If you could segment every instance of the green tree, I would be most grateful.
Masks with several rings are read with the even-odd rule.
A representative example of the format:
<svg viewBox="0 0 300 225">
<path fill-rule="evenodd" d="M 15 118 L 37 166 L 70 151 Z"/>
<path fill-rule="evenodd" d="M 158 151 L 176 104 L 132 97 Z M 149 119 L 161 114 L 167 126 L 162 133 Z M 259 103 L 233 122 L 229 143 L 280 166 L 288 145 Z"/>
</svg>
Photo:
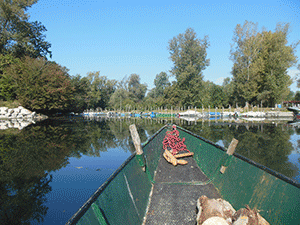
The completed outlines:
<svg viewBox="0 0 300 225">
<path fill-rule="evenodd" d="M 145 84 L 141 84 L 140 81 L 140 76 L 136 74 L 131 74 L 128 79 L 127 82 L 128 88 L 129 94 L 130 92 L 130 97 L 136 102 L 138 102 L 142 100 L 145 96 L 147 89 L 147 85 Z"/>
<path fill-rule="evenodd" d="M 273 106 L 276 102 L 284 100 L 289 93 L 289 87 L 291 83 L 291 79 L 286 70 L 297 62 L 297 58 L 295 54 L 295 49 L 299 42 L 291 45 L 287 45 L 287 37 L 289 30 L 289 24 L 277 24 L 275 32 L 263 30 L 262 32 L 257 32 L 257 24 L 246 21 L 243 26 L 239 24 L 236 26 L 233 39 L 234 44 L 232 45 L 231 54 L 231 59 L 234 63 L 232 70 L 233 80 L 236 94 L 238 95 L 239 103 L 245 104 L 246 102 L 253 103 L 259 103 L 263 102 L 267 105 Z"/>
<path fill-rule="evenodd" d="M 224 97 L 224 106 L 226 107 L 230 105 L 232 106 L 233 105 L 235 101 L 234 96 L 234 84 L 230 78 L 225 78 L 222 85 Z"/>
<path fill-rule="evenodd" d="M 13 64 L 6 69 L 3 75 L 7 77 L 10 76 L 13 82 L 12 82 L 16 92 L 17 98 L 22 105 L 24 107 L 29 109 L 47 114 L 54 112 L 69 110 L 70 105 L 72 101 L 74 90 L 71 84 L 71 80 L 65 67 L 62 67 L 54 62 L 48 61 L 43 58 L 34 59 L 26 56 L 20 63 Z"/>
<path fill-rule="evenodd" d="M 158 74 L 157 74 L 154 80 L 154 83 L 155 87 L 150 90 L 146 97 L 144 102 L 145 104 L 145 106 L 152 107 L 158 107 L 165 106 L 166 100 L 165 102 L 164 94 L 165 90 L 171 85 L 169 81 L 167 73 L 163 72 L 162 72 Z"/>
<path fill-rule="evenodd" d="M 41 23 L 36 21 L 32 22 L 29 22 L 29 15 L 25 13 L 31 6 L 37 2 L 37 0 L 2 0 L 0 3 L 0 54 L 6 54 L 11 53 L 14 57 L 18 57 L 29 56 L 35 58 L 42 56 L 43 58 L 49 54 L 51 58 L 51 51 L 49 50 L 51 46 L 45 39 L 44 33 L 46 29 Z"/>
<path fill-rule="evenodd" d="M 208 36 L 206 36 L 202 39 L 198 39 L 196 33 L 192 28 L 188 28 L 184 34 L 180 34 L 176 37 L 169 41 L 169 45 L 168 47 L 170 54 L 170 59 L 173 61 L 174 65 L 171 71 L 172 75 L 176 77 L 176 87 L 174 87 L 173 93 L 178 92 L 180 99 L 177 99 L 177 103 L 182 102 L 182 104 L 200 106 L 202 101 L 201 94 L 201 90 L 203 78 L 203 74 L 202 72 L 209 64 L 209 59 L 206 58 L 207 54 L 206 50 L 209 45 L 208 40 Z"/>
<path fill-rule="evenodd" d="M 87 77 L 80 77 L 80 75 L 76 75 L 71 77 L 71 85 L 74 89 L 73 100 L 73 104 L 72 102 L 70 111 L 80 113 L 78 112 L 83 112 L 88 107 L 89 103 L 88 93 L 90 88 L 90 83 Z"/>
<path fill-rule="evenodd" d="M 211 106 L 216 107 L 222 107 L 224 103 L 224 93 L 222 87 L 213 83 L 212 84 L 211 86 L 210 84 L 210 102 Z"/>
<path fill-rule="evenodd" d="M 156 98 L 162 96 L 163 96 L 165 88 L 171 85 L 170 84 L 167 73 L 163 72 L 162 72 L 158 74 L 157 74 L 154 80 L 155 89 L 154 90 L 154 96 L 152 97 Z"/>
<path fill-rule="evenodd" d="M 141 84 L 140 81 L 140 76 L 137 74 L 131 74 L 127 79 L 126 75 L 120 82 L 119 80 L 116 91 L 113 93 L 110 99 L 109 104 L 110 108 L 117 109 L 132 109 L 141 107 L 143 105 L 143 101 L 147 90 L 147 85 L 145 84 Z"/>
<path fill-rule="evenodd" d="M 297 91 L 294 98 L 295 101 L 300 101 L 300 92 L 298 91 Z"/>
<path fill-rule="evenodd" d="M 259 93 L 256 100 L 264 101 L 273 106 L 278 102 L 285 100 L 288 95 L 290 91 L 289 87 L 292 83 L 291 77 L 288 74 L 287 70 L 291 67 L 297 62 L 297 58 L 295 54 L 295 49 L 298 44 L 287 46 L 287 37 L 289 30 L 289 24 L 282 25 L 278 24 L 275 32 L 267 31 L 262 31 L 263 38 L 261 52 L 260 50 L 258 61 L 263 62 L 261 69 L 259 72 L 262 81 L 259 88 Z"/>
<path fill-rule="evenodd" d="M 130 95 L 129 91 L 125 89 L 119 85 L 119 86 L 116 90 L 112 95 L 110 99 L 109 104 L 110 108 L 115 109 L 120 109 L 120 108 L 124 109 L 125 107 L 131 109 L 133 109 L 136 104 L 130 96 Z"/>
<path fill-rule="evenodd" d="M 0 54 L 0 99 L 5 100 L 14 100 L 16 97 L 15 89 L 13 87 L 13 83 L 10 75 L 9 74 L 3 75 L 5 69 L 9 67 L 11 65 L 19 62 L 19 59 L 16 58 L 9 54 L 4 55 Z"/>
<path fill-rule="evenodd" d="M 96 71 L 98 72 L 92 72 L 88 73 L 87 77 L 90 83 L 90 89 L 88 93 L 89 102 L 88 107 L 90 108 L 94 108 L 94 109 L 99 107 L 104 109 L 108 106 L 111 95 L 115 92 L 116 88 L 117 81 L 115 80 L 110 80 L 105 76 L 100 76 L 100 71 Z"/>
<path fill-rule="evenodd" d="M 257 67 L 261 64 L 253 64 L 257 59 L 259 51 L 261 47 L 261 35 L 258 35 L 257 29 L 257 25 L 252 22 L 245 21 L 242 27 L 239 23 L 235 28 L 233 40 L 234 44 L 232 45 L 231 52 L 231 59 L 234 63 L 232 70 L 233 78 L 234 85 L 238 96 L 242 97 L 242 103 L 255 101 L 258 94 L 258 91 L 260 79 L 258 72 L 259 68 Z"/>
</svg>

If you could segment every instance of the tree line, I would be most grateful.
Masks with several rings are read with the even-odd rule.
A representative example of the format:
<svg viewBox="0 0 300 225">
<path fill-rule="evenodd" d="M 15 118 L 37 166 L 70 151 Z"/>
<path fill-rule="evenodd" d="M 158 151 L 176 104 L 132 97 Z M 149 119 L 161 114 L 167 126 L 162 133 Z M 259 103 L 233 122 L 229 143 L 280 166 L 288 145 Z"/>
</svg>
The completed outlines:
<svg viewBox="0 0 300 225">
<path fill-rule="evenodd" d="M 7 1 L 0 1 L 0 101 L 18 101 L 22 106 L 41 113 L 50 114 L 58 112 L 81 112 L 86 109 L 125 109 L 129 111 L 135 109 L 163 107 L 186 107 L 191 106 L 199 108 L 204 107 L 226 107 L 238 104 L 243 106 L 247 104 L 269 106 L 273 107 L 276 103 L 280 103 L 284 100 L 300 100 L 300 93 L 292 93 L 289 87 L 293 81 L 287 72 L 289 68 L 297 64 L 296 49 L 300 41 L 289 45 L 287 40 L 290 29 L 289 23 L 279 23 L 273 32 L 265 29 L 259 30 L 257 24 L 247 21 L 242 24 L 237 24 L 234 30 L 230 54 L 233 65 L 230 78 L 225 78 L 222 86 L 204 80 L 204 70 L 209 66 L 210 62 L 207 56 L 207 50 L 209 46 L 209 37 L 198 38 L 196 32 L 191 28 L 171 39 L 168 44 L 168 49 L 173 65 L 170 71 L 157 74 L 154 80 L 155 87 L 149 90 L 147 84 L 141 83 L 140 75 L 134 73 L 120 81 L 100 75 L 99 71 L 89 72 L 86 76 L 70 75 L 68 69 L 51 60 L 51 44 L 46 41 L 46 28 L 38 21 L 30 22 L 26 10 L 38 1 L 36 0 L 25 0 Z M 171 83 L 169 77 L 175 78 Z"/>
</svg>

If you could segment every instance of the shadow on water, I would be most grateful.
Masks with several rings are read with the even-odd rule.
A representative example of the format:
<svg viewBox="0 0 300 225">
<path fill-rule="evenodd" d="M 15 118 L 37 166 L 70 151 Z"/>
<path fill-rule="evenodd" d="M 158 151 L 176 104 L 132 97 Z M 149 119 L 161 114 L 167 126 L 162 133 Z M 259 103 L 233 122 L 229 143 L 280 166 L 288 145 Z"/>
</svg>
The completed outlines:
<svg viewBox="0 0 300 225">
<path fill-rule="evenodd" d="M 228 147 L 233 137 L 238 139 L 239 143 L 236 152 L 240 154 L 289 177 L 294 178 L 298 176 L 300 168 L 289 161 L 289 155 L 293 152 L 297 152 L 299 161 L 300 129 L 283 123 L 250 123 L 201 121 L 193 123 L 176 119 L 164 119 L 116 118 L 108 119 L 98 118 L 94 120 L 79 118 L 61 118 L 49 119 L 27 127 L 22 130 L 10 130 L 0 131 L 0 224 L 21 224 L 42 223 L 49 209 L 44 203 L 48 201 L 46 195 L 52 191 L 52 177 L 51 172 L 60 170 L 68 165 L 71 156 L 79 159 L 83 156 L 101 157 L 101 153 L 107 152 L 111 149 L 119 148 L 129 152 L 135 151 L 131 139 L 129 129 L 129 125 L 136 123 L 142 142 L 144 142 L 165 124 L 174 123 L 222 146 Z M 299 137 L 294 144 L 290 137 L 295 135 Z"/>
</svg>

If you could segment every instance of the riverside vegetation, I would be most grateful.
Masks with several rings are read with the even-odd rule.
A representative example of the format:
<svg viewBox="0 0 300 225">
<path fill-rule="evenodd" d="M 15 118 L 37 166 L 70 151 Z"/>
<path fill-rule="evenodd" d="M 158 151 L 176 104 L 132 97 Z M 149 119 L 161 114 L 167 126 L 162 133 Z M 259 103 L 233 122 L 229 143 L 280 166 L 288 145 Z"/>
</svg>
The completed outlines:
<svg viewBox="0 0 300 225">
<path fill-rule="evenodd" d="M 130 110 L 148 107 L 198 107 L 225 107 L 237 105 L 259 105 L 267 107 L 273 107 L 285 100 L 300 100 L 300 92 L 294 93 L 289 89 L 293 79 L 286 73 L 288 69 L 297 64 L 297 58 L 295 54 L 299 42 L 288 45 L 287 37 L 290 30 L 289 23 L 279 23 L 273 31 L 264 29 L 260 31 L 257 24 L 246 20 L 243 24 L 237 24 L 234 30 L 232 47 L 229 54 L 233 63 L 232 72 L 232 78 L 226 78 L 221 86 L 204 79 L 204 70 L 210 65 L 206 50 L 209 46 L 209 37 L 198 38 L 194 30 L 190 28 L 169 41 L 168 48 L 173 65 L 169 73 L 163 72 L 157 74 L 154 80 L 155 87 L 147 92 L 147 85 L 142 83 L 139 74 L 133 73 L 129 76 L 119 81 L 100 75 L 100 71 L 90 72 L 85 76 L 77 75 L 70 75 L 67 68 L 51 60 L 52 53 L 50 50 L 51 44 L 46 41 L 46 28 L 38 21 L 31 22 L 25 11 L 38 1 L 36 0 L 0 1 L 0 107 L 7 102 L 17 101 L 22 106 L 38 113 L 48 114 L 75 112 L 81 112 L 86 109 L 125 109 Z M 170 76 L 174 77 L 175 81 L 169 82 Z"/>
</svg>

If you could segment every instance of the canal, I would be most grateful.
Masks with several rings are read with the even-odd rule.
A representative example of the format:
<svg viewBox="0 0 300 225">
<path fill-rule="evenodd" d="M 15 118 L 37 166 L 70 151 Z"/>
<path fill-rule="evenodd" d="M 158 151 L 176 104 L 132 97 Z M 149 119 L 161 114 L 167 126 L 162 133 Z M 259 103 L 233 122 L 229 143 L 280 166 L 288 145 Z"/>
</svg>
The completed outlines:
<svg viewBox="0 0 300 225">
<path fill-rule="evenodd" d="M 223 121 L 225 120 L 194 121 L 155 119 L 128 118 L 94 119 L 85 119 L 81 117 L 74 118 L 58 118 L 41 121 L 19 130 L 13 129 L 0 130 L 0 224 L 65 224 L 68 220 L 93 193 L 132 153 L 134 149 L 130 136 L 129 125 L 135 123 L 143 143 L 165 124 L 174 123 L 222 146 L 228 147 L 233 137 L 239 140 L 236 152 L 256 162 L 268 167 L 293 179 L 300 183 L 300 126 L 286 121 L 274 121 L 252 122 L 241 120 Z"/>
</svg>

